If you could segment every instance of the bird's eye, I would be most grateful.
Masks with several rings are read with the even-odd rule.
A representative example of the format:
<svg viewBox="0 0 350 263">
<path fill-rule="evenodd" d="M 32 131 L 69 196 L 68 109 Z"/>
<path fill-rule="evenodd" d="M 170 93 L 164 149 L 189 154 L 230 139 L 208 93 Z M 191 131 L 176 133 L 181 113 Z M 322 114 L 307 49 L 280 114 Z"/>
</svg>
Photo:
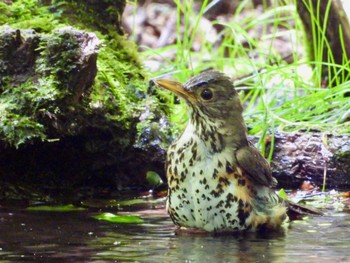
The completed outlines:
<svg viewBox="0 0 350 263">
<path fill-rule="evenodd" d="M 201 93 L 201 95 L 202 99 L 207 100 L 208 100 L 212 99 L 213 95 L 212 91 L 208 89 L 204 89 Z"/>
</svg>

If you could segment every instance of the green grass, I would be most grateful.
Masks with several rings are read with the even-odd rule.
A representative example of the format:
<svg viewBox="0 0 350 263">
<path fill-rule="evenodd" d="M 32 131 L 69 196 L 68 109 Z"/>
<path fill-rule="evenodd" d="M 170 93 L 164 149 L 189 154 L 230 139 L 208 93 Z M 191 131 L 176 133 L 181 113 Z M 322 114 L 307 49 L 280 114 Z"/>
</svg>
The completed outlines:
<svg viewBox="0 0 350 263">
<path fill-rule="evenodd" d="M 162 52 L 171 49 L 177 50 L 175 61 L 165 60 L 165 65 L 161 72 L 154 73 L 158 77 L 171 76 L 182 83 L 190 76 L 195 75 L 205 69 L 213 68 L 224 72 L 232 78 L 239 92 L 245 109 L 244 116 L 248 126 L 250 134 L 261 136 L 258 146 L 263 154 L 271 160 L 273 155 L 274 145 L 274 135 L 276 131 L 292 132 L 317 130 L 323 133 L 342 134 L 350 132 L 350 127 L 348 123 L 350 111 L 349 95 L 350 91 L 349 61 L 345 54 L 342 65 L 336 65 L 329 41 L 326 37 L 326 26 L 329 16 L 330 5 L 328 3 L 323 25 L 318 23 L 318 17 L 322 15 L 319 11 L 310 9 L 314 23 L 312 28 L 311 37 L 307 37 L 302 23 L 294 5 L 282 5 L 266 10 L 257 16 L 253 11 L 250 15 L 247 11 L 250 1 L 241 1 L 230 22 L 212 21 L 212 26 L 220 26 L 224 28 L 214 40 L 203 39 L 199 50 L 193 50 L 193 44 L 199 36 L 205 34 L 200 26 L 200 18 L 211 6 L 205 0 L 197 14 L 192 7 L 193 1 L 189 1 L 182 5 L 181 1 L 177 0 L 177 41 L 175 45 L 170 46 L 150 52 L 145 52 L 145 57 L 149 54 L 162 56 Z M 292 62 L 286 63 L 272 44 L 268 45 L 268 41 L 272 43 L 282 36 L 289 38 L 292 48 Z M 174 124 L 175 130 L 182 131 L 187 121 L 184 103 L 177 104 L 173 103 L 173 109 L 170 119 Z M 324 88 L 324 71 L 326 67 L 328 74 L 328 86 Z M 266 135 L 271 135 L 269 152 L 266 152 Z M 261 40 L 251 33 L 255 30 L 261 30 Z M 343 53 L 346 54 L 345 49 L 346 43 L 341 39 Z M 329 53 L 327 61 L 323 61 L 325 52 Z M 325 175 L 322 191 L 325 192 L 326 180 Z"/>
<path fill-rule="evenodd" d="M 250 129 L 251 134 L 262 136 L 262 142 L 266 134 L 273 133 L 277 130 L 281 131 L 318 130 L 322 132 L 341 133 L 350 133 L 350 125 L 341 122 L 342 118 L 350 109 L 348 98 L 344 96 L 350 90 L 350 80 L 344 72 L 348 71 L 349 63 L 345 58 L 344 65 L 336 65 L 330 54 L 328 63 L 322 61 L 324 44 L 329 47 L 328 41 L 325 37 L 325 25 L 315 24 L 312 33 L 312 37 L 317 40 L 318 46 L 311 47 L 312 53 L 310 57 L 307 53 L 308 46 L 301 22 L 294 6 L 290 5 L 282 5 L 265 11 L 258 16 L 254 13 L 246 15 L 242 15 L 249 7 L 250 1 L 241 1 L 230 22 L 212 21 L 212 25 L 220 25 L 225 27 L 216 40 L 210 41 L 203 39 L 199 50 L 192 51 L 193 44 L 203 33 L 199 22 L 203 14 L 210 8 L 208 1 L 204 1 L 197 14 L 192 7 L 194 1 L 184 1 L 176 0 L 177 8 L 177 41 L 175 45 L 144 52 L 145 56 L 158 54 L 160 56 L 169 49 L 177 49 L 175 61 L 165 60 L 165 65 L 160 72 L 156 72 L 154 76 L 171 77 L 181 82 L 207 68 L 213 68 L 224 72 L 233 78 L 245 107 L 244 117 Z M 286 64 L 272 45 L 265 44 L 269 41 L 273 42 L 282 35 L 289 37 L 293 46 L 292 51 L 293 63 Z M 174 104 L 171 119 L 177 127 L 183 128 L 186 118 L 182 117 L 186 115 L 183 104 Z M 322 80 L 321 69 L 324 65 L 330 68 L 328 78 L 333 87 L 329 88 L 321 87 Z M 251 31 L 261 29 L 264 46 L 257 37 L 253 37 Z M 315 21 L 320 13 L 314 11 Z M 327 21 L 328 12 L 324 20 Z M 300 49 L 303 53 L 300 58 Z M 278 28 L 284 28 L 283 32 Z"/>
</svg>

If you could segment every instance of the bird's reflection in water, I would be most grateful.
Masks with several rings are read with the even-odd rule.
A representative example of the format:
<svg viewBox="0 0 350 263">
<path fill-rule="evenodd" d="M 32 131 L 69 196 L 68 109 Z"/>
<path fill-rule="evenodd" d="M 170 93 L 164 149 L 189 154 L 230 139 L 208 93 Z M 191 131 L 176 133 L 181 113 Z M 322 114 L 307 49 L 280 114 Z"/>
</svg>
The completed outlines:
<svg viewBox="0 0 350 263">
<path fill-rule="evenodd" d="M 198 236 L 178 235 L 170 240 L 169 248 L 174 248 L 168 253 L 169 258 L 177 258 L 182 262 L 266 262 L 270 262 L 274 261 L 278 262 L 279 254 L 282 258 L 285 253 L 285 234 L 282 230 L 281 232 L 265 233 L 223 234 L 225 235 L 207 236 Z"/>
</svg>

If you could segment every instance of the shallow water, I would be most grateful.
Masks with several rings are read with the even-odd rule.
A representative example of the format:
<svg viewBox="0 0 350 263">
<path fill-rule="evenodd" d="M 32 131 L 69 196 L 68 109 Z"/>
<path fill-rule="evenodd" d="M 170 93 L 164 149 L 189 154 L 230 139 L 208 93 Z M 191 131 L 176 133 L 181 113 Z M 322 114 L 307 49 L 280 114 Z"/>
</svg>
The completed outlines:
<svg viewBox="0 0 350 263">
<path fill-rule="evenodd" d="M 318 262 L 350 262 L 350 213 L 330 212 L 326 215 L 309 217 L 301 221 L 294 221 L 284 233 L 271 234 L 262 236 L 254 234 L 244 235 L 207 236 L 175 235 L 175 228 L 169 218 L 164 211 L 164 202 L 156 204 L 124 208 L 123 213 L 129 210 L 134 214 L 139 214 L 146 221 L 142 224 L 118 224 L 95 220 L 90 217 L 101 212 L 93 209 L 73 212 L 41 212 L 27 211 L 20 207 L 4 206 L 0 208 L 0 258 L 1 262 L 148 262 Z M 116 213 L 113 209 L 109 211 Z"/>
</svg>

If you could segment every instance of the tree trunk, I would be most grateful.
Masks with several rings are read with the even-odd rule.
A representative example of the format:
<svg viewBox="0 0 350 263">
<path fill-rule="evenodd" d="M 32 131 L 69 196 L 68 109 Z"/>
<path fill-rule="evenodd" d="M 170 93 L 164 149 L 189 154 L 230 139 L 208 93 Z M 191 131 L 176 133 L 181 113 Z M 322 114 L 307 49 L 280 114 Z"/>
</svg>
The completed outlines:
<svg viewBox="0 0 350 263">
<path fill-rule="evenodd" d="M 309 54 L 312 60 L 325 62 L 321 67 L 320 65 L 321 80 L 327 82 L 330 87 L 348 80 L 349 67 L 340 68 L 339 66 L 346 66 L 350 57 L 350 30 L 349 21 L 340 0 L 304 0 L 298 1 L 294 1 L 299 15 L 304 25 L 308 41 Z"/>
</svg>

